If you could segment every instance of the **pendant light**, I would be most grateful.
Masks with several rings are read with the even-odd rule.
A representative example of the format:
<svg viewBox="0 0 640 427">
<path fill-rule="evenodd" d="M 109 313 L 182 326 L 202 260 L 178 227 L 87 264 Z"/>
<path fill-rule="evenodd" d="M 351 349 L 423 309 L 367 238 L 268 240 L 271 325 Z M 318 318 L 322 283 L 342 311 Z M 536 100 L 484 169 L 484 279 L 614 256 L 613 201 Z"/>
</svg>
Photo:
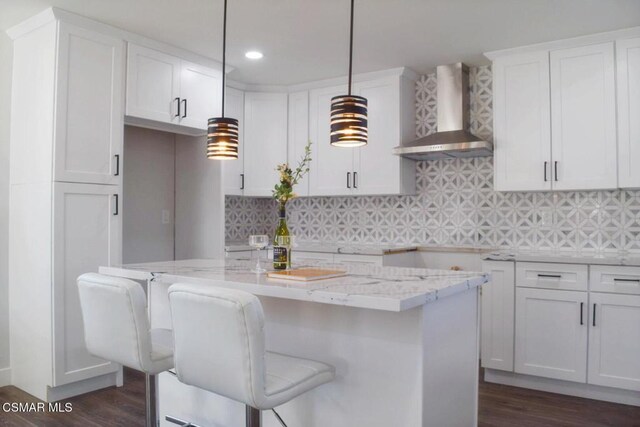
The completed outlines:
<svg viewBox="0 0 640 427">
<path fill-rule="evenodd" d="M 238 159 L 238 120 L 233 118 L 224 117 L 225 105 L 225 89 L 226 67 L 226 32 L 227 10 L 227 0 L 224 0 L 223 37 L 222 83 L 222 96 L 221 117 L 217 117 L 208 119 L 207 146 L 207 158 L 212 159 L 221 160 Z"/>
<path fill-rule="evenodd" d="M 331 116 L 330 123 L 331 127 L 330 140 L 330 144 L 337 147 L 359 147 L 367 144 L 368 140 L 368 134 L 367 99 L 360 96 L 351 95 L 352 79 L 353 42 L 354 0 L 351 0 L 350 37 L 349 60 L 348 94 L 333 97 L 331 101 Z"/>
</svg>

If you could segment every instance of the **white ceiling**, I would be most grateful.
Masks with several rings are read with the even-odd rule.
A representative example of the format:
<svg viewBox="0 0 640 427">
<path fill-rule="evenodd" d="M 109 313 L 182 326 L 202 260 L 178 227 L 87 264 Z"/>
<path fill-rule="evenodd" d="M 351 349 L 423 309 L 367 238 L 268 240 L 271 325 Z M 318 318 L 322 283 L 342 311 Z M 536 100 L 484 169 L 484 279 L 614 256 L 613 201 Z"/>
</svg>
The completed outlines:
<svg viewBox="0 0 640 427">
<path fill-rule="evenodd" d="M 354 72 L 366 72 L 407 65 L 421 74 L 432 70 L 436 65 L 462 61 L 471 65 L 486 63 L 483 52 L 640 25 L 640 0 L 356 0 Z M 248 83 L 265 84 L 290 84 L 345 75 L 347 71 L 349 0 L 229 0 L 228 23 L 228 63 L 236 68 L 230 78 Z M 0 0 L 0 29 L 4 30 L 49 6 L 54 6 L 178 46 L 215 59 L 221 60 L 222 0 Z M 255 62 L 244 58 L 244 51 L 255 48 L 265 54 L 264 59 Z"/>
</svg>

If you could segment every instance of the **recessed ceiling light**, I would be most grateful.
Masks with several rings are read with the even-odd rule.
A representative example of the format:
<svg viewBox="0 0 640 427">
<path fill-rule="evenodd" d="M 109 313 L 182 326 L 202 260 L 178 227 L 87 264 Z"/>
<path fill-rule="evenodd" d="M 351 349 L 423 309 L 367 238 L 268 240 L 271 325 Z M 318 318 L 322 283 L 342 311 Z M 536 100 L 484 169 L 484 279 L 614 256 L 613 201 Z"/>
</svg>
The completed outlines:
<svg viewBox="0 0 640 427">
<path fill-rule="evenodd" d="M 245 57 L 249 59 L 255 59 L 253 60 L 260 59 L 264 56 L 263 55 L 261 52 L 257 51 L 249 51 L 245 53 Z"/>
</svg>

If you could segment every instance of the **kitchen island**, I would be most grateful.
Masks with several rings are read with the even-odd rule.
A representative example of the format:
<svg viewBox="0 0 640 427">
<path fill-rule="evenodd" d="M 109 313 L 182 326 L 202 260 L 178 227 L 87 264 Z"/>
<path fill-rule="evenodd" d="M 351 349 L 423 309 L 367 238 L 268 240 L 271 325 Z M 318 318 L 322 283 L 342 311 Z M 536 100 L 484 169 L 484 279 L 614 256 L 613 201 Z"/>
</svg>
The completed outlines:
<svg viewBox="0 0 640 427">
<path fill-rule="evenodd" d="M 290 426 L 469 426 L 476 425 L 477 412 L 478 356 L 478 288 L 488 281 L 488 276 L 480 273 L 349 264 L 328 264 L 310 262 L 313 266 L 347 270 L 346 277 L 310 282 L 296 282 L 272 279 L 251 272 L 253 262 L 234 260 L 186 260 L 99 268 L 101 273 L 147 282 L 152 327 L 172 328 L 166 289 L 173 283 L 194 283 L 245 290 L 259 297 L 264 307 L 266 323 L 265 328 L 268 350 L 323 361 L 336 367 L 336 379 L 280 407 L 279 412 Z M 159 414 L 162 425 L 175 425 L 164 420 L 167 415 L 203 426 L 244 426 L 244 405 L 182 384 L 169 372 L 159 376 Z M 263 425 L 269 427 L 279 426 L 272 413 L 264 412 Z"/>
</svg>

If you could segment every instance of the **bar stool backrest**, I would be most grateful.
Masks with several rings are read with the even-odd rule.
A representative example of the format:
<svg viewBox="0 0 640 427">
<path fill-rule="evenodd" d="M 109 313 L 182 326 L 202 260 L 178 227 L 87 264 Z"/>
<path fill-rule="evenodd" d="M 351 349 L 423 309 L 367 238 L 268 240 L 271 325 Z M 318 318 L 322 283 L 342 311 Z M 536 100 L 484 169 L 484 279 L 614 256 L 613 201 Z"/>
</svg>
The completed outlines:
<svg viewBox="0 0 640 427">
<path fill-rule="evenodd" d="M 262 306 L 258 298 L 247 292 L 201 285 L 175 284 L 169 288 L 169 297 L 172 315 L 174 338 L 174 357 L 176 372 L 180 381 L 244 403 L 253 407 L 261 407 L 264 400 L 265 386 L 265 359 L 264 316 Z"/>
<path fill-rule="evenodd" d="M 90 353 L 98 357 L 118 363 L 131 368 L 145 372 L 151 370 L 151 342 L 149 324 L 146 311 L 146 299 L 144 291 L 139 283 L 131 280 L 102 275 L 95 273 L 88 273 L 80 276 L 77 281 L 84 325 L 84 335 L 87 348 Z"/>
</svg>

